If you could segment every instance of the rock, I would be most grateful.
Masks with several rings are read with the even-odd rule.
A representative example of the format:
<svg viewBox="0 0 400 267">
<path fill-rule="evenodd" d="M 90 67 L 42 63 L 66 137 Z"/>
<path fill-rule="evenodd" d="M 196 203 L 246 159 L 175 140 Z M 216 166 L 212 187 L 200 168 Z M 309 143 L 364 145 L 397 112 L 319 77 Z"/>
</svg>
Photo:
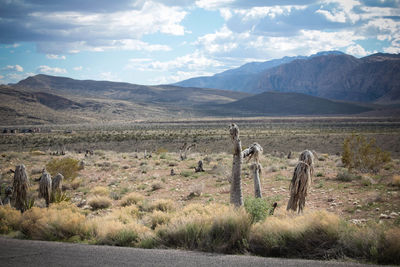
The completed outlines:
<svg viewBox="0 0 400 267">
<path fill-rule="evenodd" d="M 334 198 L 329 198 L 328 197 L 327 202 L 333 202 L 334 200 Z"/>
<path fill-rule="evenodd" d="M 390 215 L 390 217 L 395 217 L 399 216 L 399 214 L 395 212 L 391 212 Z"/>
<path fill-rule="evenodd" d="M 331 203 L 330 206 L 332 207 L 336 207 L 337 205 L 337 203 Z"/>
<path fill-rule="evenodd" d="M 363 212 L 359 209 L 358 209 L 354 212 L 359 213 Z"/>
<path fill-rule="evenodd" d="M 363 207 L 360 205 L 355 206 L 360 209 Z"/>
<path fill-rule="evenodd" d="M 381 209 L 379 208 L 374 209 L 377 211 L 378 211 Z"/>
<path fill-rule="evenodd" d="M 358 202 L 356 201 L 352 203 L 354 204 L 352 205 L 358 205 Z"/>
</svg>

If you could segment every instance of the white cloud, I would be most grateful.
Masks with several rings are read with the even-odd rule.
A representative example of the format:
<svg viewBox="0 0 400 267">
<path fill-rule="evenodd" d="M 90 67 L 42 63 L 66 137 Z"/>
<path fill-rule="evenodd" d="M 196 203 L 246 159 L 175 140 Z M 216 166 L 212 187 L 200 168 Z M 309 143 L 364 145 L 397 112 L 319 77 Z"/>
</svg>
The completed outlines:
<svg viewBox="0 0 400 267">
<path fill-rule="evenodd" d="M 206 9 L 215 9 L 221 7 L 226 6 L 235 2 L 235 0 L 199 0 L 194 3 L 198 6 L 198 7 Z"/>
<path fill-rule="evenodd" d="M 82 71 L 83 69 L 83 67 L 81 66 L 76 66 L 78 67 L 74 67 L 73 70 L 78 71 Z"/>
<path fill-rule="evenodd" d="M 363 47 L 358 44 L 357 44 L 349 46 L 346 50 L 346 53 L 357 57 L 362 57 L 366 56 L 371 53 L 366 51 Z"/>
<path fill-rule="evenodd" d="M 42 65 L 38 67 L 37 70 L 38 73 L 55 74 L 63 74 L 67 73 L 66 69 L 55 67 L 51 67 L 46 65 Z"/>
<path fill-rule="evenodd" d="M 47 53 L 46 58 L 50 59 L 65 60 L 66 58 L 66 56 L 62 55 L 63 56 L 59 55 L 52 54 L 48 54 Z"/>
<path fill-rule="evenodd" d="M 64 11 L 65 12 L 34 12 L 28 15 L 32 22 L 31 28 L 38 34 L 45 36 L 53 41 L 42 41 L 39 47 L 40 50 L 49 54 L 59 54 L 55 52 L 75 52 L 85 50 L 103 51 L 106 49 L 116 48 L 126 50 L 163 51 L 169 51 L 170 49 L 167 45 L 161 44 L 149 44 L 140 40 L 143 35 L 158 33 L 173 35 L 185 35 L 185 30 L 181 23 L 187 14 L 187 12 L 177 7 L 171 7 L 158 3 L 150 1 L 146 1 L 143 5 L 142 9 L 134 9 L 123 11 L 104 13 L 92 13 Z M 44 28 L 39 25 L 43 24 L 54 25 L 63 25 L 63 27 Z"/>
<path fill-rule="evenodd" d="M 164 76 L 163 75 L 159 76 L 158 76 L 154 79 L 150 81 L 153 84 L 169 84 L 188 79 L 195 77 L 204 76 L 210 76 L 214 74 L 214 73 L 206 71 L 177 71 L 172 74 Z"/>
<path fill-rule="evenodd" d="M 3 68 L 3 70 L 8 71 L 12 71 L 23 72 L 24 68 L 19 65 L 18 64 L 16 65 L 7 65 L 7 66 Z"/>
</svg>

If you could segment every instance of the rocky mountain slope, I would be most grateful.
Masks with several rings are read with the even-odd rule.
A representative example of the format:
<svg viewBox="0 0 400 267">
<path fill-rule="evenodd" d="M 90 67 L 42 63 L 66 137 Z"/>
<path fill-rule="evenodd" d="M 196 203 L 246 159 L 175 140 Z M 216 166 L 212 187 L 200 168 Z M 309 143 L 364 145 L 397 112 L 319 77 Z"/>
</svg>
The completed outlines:
<svg viewBox="0 0 400 267">
<path fill-rule="evenodd" d="M 400 103 L 400 55 L 379 53 L 359 59 L 342 53 L 322 53 L 306 58 L 291 58 L 292 60 L 273 61 L 278 65 L 256 72 L 246 71 L 245 65 L 237 69 L 209 77 L 193 78 L 176 84 L 182 86 L 208 86 L 206 87 L 241 91 L 251 93 L 259 93 L 267 91 L 292 92 L 308 94 L 309 95 L 338 100 L 382 103 L 387 104 Z M 264 62 L 265 67 L 269 62 Z"/>
</svg>

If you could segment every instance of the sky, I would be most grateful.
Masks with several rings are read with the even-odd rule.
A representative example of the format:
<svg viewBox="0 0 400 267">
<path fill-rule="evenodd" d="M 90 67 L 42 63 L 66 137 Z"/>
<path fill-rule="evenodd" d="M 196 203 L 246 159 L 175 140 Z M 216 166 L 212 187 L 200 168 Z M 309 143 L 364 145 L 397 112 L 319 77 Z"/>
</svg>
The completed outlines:
<svg viewBox="0 0 400 267">
<path fill-rule="evenodd" d="M 15 83 L 29 76 L 44 74 L 82 79 L 119 81 L 147 85 L 172 83 L 198 76 L 209 76 L 254 61 L 265 61 L 286 56 L 309 55 L 322 51 L 338 50 L 359 58 L 377 52 L 400 53 L 400 0 L 325 0 L 321 1 L 301 0 L 151 0 L 0 0 L 0 84 Z"/>
</svg>

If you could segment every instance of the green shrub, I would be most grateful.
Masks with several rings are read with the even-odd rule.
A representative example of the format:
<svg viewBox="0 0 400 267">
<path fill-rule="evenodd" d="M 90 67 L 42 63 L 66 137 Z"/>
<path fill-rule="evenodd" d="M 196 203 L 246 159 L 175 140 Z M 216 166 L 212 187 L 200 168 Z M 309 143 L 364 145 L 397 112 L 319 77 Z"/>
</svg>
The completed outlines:
<svg viewBox="0 0 400 267">
<path fill-rule="evenodd" d="M 338 173 L 336 177 L 337 180 L 344 182 L 350 182 L 356 179 L 360 179 L 361 177 L 362 176 L 357 176 L 347 171 L 343 171 L 343 172 Z"/>
<path fill-rule="evenodd" d="M 379 171 L 383 165 L 391 160 L 390 153 L 386 151 L 382 151 L 376 144 L 376 140 L 373 138 L 368 139 L 364 136 L 354 134 L 344 139 L 343 146 L 342 161 L 345 166 L 350 169 L 355 169 L 366 172 L 370 171 L 375 172 Z"/>
<path fill-rule="evenodd" d="M 79 162 L 80 161 L 75 159 L 66 157 L 66 158 L 57 159 L 53 159 L 47 163 L 46 168 L 49 173 L 54 177 L 57 173 L 61 173 L 64 177 L 64 179 L 68 180 L 72 180 L 77 177 L 78 173 L 79 169 L 80 170 Z"/>
<path fill-rule="evenodd" d="M 265 200 L 261 198 L 260 198 L 248 197 L 250 198 L 245 199 L 244 205 L 245 209 L 250 216 L 251 218 L 252 223 L 253 223 L 265 220 L 265 219 L 268 215 L 271 207 L 272 207 L 270 203 L 269 203 Z"/>
</svg>

